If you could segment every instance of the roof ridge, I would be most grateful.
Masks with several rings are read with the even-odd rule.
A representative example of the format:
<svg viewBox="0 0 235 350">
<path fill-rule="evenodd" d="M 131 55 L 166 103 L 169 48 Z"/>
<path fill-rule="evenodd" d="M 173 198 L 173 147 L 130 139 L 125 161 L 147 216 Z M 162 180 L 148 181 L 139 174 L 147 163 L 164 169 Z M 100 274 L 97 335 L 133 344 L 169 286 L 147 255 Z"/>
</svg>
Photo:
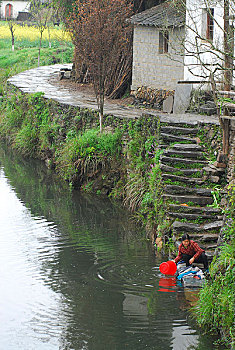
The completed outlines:
<svg viewBox="0 0 235 350">
<path fill-rule="evenodd" d="M 180 11 L 175 5 L 178 1 L 169 0 L 162 3 L 132 16 L 129 21 L 133 24 L 139 25 L 154 26 L 158 27 L 162 26 L 166 27 L 175 26 L 183 26 L 185 22 L 185 11 Z"/>
</svg>

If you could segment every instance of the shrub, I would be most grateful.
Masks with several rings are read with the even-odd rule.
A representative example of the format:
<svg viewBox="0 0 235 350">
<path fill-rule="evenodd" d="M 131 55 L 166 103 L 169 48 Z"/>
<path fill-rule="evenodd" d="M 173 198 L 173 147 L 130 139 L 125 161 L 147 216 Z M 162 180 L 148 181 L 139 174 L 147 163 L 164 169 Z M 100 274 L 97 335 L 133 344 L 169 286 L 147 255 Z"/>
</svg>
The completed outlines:
<svg viewBox="0 0 235 350">
<path fill-rule="evenodd" d="M 67 135 L 67 142 L 56 152 L 56 166 L 58 171 L 62 176 L 65 179 L 71 182 L 77 181 L 89 173 L 92 176 L 97 169 L 108 165 L 108 163 L 119 156 L 121 151 L 121 133 L 118 129 L 115 133 L 104 133 L 100 134 L 98 129 L 92 129 L 84 132 L 84 134 Z"/>
<path fill-rule="evenodd" d="M 195 309 L 199 324 L 206 329 L 219 333 L 226 344 L 234 348 L 235 344 L 234 322 L 235 290 L 235 213 L 234 209 L 235 205 L 235 186 L 231 186 L 229 189 L 229 204 L 226 213 L 227 217 L 222 233 L 224 242 L 220 249 L 219 255 L 213 259 L 210 270 L 211 279 L 207 281 L 205 285 L 200 292 L 199 299 L 196 309 Z"/>
</svg>

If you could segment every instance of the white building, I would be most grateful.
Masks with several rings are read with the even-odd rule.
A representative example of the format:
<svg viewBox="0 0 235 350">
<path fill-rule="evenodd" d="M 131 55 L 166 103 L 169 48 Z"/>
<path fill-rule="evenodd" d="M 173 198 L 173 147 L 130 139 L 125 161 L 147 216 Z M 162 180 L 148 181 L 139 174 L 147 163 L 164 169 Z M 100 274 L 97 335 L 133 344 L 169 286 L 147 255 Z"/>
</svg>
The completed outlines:
<svg viewBox="0 0 235 350">
<path fill-rule="evenodd" d="M 178 81 L 207 81 L 211 72 L 215 72 L 216 78 L 221 79 L 224 64 L 223 62 L 224 42 L 224 11 L 223 7 L 224 1 L 220 0 L 186 0 L 186 6 L 180 8 L 176 6 L 174 1 L 168 1 L 136 15 L 131 18 L 131 23 L 134 23 L 133 57 L 132 90 L 136 90 L 138 87 L 145 86 L 155 89 L 175 89 L 177 85 Z M 234 9 L 230 7 L 230 19 L 234 14 Z"/>
<path fill-rule="evenodd" d="M 28 1 L 20 0 L 22 1 L 16 0 L 7 1 L 9 0 L 4 0 L 0 2 L 1 10 L 1 11 L 0 15 L 2 19 L 10 18 L 15 19 L 17 19 L 19 13 L 25 12 L 29 12 L 30 5 L 30 1 Z"/>
<path fill-rule="evenodd" d="M 211 72 L 217 74 L 217 77 L 221 79 L 221 74 L 223 70 L 224 35 L 224 14 L 223 1 L 219 0 L 215 1 L 197 0 L 187 0 L 186 20 L 185 27 L 185 41 L 184 45 L 185 49 L 184 66 L 184 80 L 207 80 Z"/>
<path fill-rule="evenodd" d="M 131 21 L 134 25 L 133 52 L 132 90 L 136 90 L 138 87 L 145 86 L 155 89 L 175 89 L 178 80 L 184 80 L 184 73 L 183 56 L 178 53 L 182 49 L 180 45 L 184 38 L 184 31 L 185 17 L 184 13 L 178 13 L 175 7 L 166 2 L 152 8 L 132 16 Z"/>
</svg>

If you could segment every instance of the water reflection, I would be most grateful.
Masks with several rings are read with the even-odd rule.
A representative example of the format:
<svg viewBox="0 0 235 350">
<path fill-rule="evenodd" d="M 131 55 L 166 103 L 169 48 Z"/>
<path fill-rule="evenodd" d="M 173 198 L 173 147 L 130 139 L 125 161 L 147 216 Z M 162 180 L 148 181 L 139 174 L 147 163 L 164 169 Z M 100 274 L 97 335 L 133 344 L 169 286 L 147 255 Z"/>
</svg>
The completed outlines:
<svg viewBox="0 0 235 350">
<path fill-rule="evenodd" d="M 0 348 L 5 350 L 42 349 L 106 350 L 180 349 L 184 350 L 195 349 L 214 349 L 211 339 L 199 334 L 187 319 L 185 291 L 174 284 L 174 279 L 162 277 L 157 267 L 162 260 L 155 258 L 152 249 L 132 222 L 127 212 L 103 199 L 70 192 L 68 186 L 60 181 L 40 163 L 22 159 L 8 153 L 2 147 L 0 154 L 2 167 L 0 175 L 0 271 L 3 282 L 0 291 Z"/>
<path fill-rule="evenodd" d="M 166 276 L 159 278 L 159 287 L 158 291 L 163 292 L 176 292 L 177 290 L 176 285 L 176 281 L 175 277 L 164 277 Z"/>
</svg>

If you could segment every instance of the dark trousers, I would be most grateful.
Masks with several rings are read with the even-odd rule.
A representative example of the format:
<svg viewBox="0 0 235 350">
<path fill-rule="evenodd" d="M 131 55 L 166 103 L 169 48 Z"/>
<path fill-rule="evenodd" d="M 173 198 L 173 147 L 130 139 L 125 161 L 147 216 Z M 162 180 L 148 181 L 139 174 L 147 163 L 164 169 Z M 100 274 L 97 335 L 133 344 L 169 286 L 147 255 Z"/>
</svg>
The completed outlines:
<svg viewBox="0 0 235 350">
<path fill-rule="evenodd" d="M 206 254 L 203 252 L 198 258 L 193 261 L 196 263 L 203 263 L 205 269 L 208 269 L 208 260 Z M 182 259 L 186 264 L 186 266 L 190 266 L 189 261 L 193 256 L 186 254 L 182 254 Z"/>
</svg>

